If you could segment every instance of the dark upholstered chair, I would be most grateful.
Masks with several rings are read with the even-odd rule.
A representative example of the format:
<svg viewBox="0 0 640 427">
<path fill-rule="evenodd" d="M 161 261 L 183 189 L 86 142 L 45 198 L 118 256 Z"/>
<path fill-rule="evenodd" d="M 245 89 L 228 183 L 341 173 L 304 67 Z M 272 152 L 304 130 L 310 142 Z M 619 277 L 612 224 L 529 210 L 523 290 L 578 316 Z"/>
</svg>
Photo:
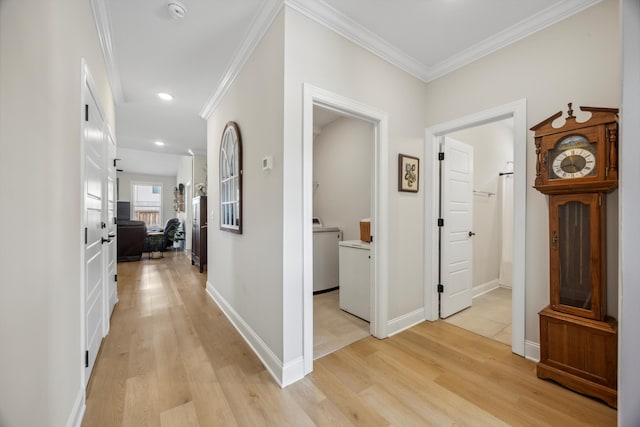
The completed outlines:
<svg viewBox="0 0 640 427">
<path fill-rule="evenodd" d="M 177 218 L 172 218 L 167 221 L 164 228 L 164 234 L 163 251 L 169 247 L 173 247 L 174 237 L 180 225 L 180 220 Z"/>
<path fill-rule="evenodd" d="M 133 221 L 119 220 L 117 226 L 117 262 L 128 261 L 136 261 L 141 259 L 146 236 L 146 227 L 144 221 Z"/>
</svg>

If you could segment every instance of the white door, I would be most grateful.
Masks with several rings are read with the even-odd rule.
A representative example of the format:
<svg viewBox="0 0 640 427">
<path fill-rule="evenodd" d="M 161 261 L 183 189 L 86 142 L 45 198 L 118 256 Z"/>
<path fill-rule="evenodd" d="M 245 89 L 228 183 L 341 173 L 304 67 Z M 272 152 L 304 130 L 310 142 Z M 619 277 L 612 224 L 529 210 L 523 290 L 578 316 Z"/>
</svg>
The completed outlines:
<svg viewBox="0 0 640 427">
<path fill-rule="evenodd" d="M 440 317 L 445 318 L 472 305 L 472 232 L 473 160 L 473 147 L 445 136 L 442 147 L 444 154 L 444 159 L 441 163 L 441 216 L 444 220 L 444 224 L 441 228 L 441 249 L 440 262 L 442 291 L 440 295 Z"/>
<path fill-rule="evenodd" d="M 103 122 L 94 97 L 90 89 L 85 87 L 86 98 L 84 130 L 84 167 L 85 171 L 84 194 L 85 217 L 84 222 L 85 230 L 84 249 L 85 275 L 84 279 L 85 335 L 86 350 L 85 361 L 85 382 L 88 382 L 104 333 L 105 306 L 104 293 L 104 283 L 105 277 L 103 247 L 104 219 L 103 192 L 103 179 L 105 175 L 104 164 L 104 143 Z"/>
<path fill-rule="evenodd" d="M 108 332 L 109 326 L 109 319 L 117 301 L 117 284 L 116 279 L 117 271 L 116 212 L 116 166 L 115 162 L 116 156 L 116 144 L 110 132 L 106 131 L 105 134 L 106 139 L 105 143 L 106 157 L 106 194 L 105 203 L 106 219 L 105 219 L 108 241 L 105 245 L 106 261 L 106 274 L 107 292 L 106 299 L 107 303 L 105 321 L 105 336 Z"/>
</svg>

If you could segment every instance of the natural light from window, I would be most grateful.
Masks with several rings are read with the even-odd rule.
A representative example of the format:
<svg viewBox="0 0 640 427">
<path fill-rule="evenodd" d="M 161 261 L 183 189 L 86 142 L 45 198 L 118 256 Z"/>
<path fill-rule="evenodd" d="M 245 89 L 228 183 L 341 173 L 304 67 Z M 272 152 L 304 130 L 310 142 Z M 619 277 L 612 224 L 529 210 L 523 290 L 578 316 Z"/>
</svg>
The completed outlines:
<svg viewBox="0 0 640 427">
<path fill-rule="evenodd" d="M 132 196 L 133 220 L 140 220 L 145 222 L 147 226 L 161 226 L 162 186 L 163 185 L 155 183 L 134 183 L 132 186 Z"/>
</svg>

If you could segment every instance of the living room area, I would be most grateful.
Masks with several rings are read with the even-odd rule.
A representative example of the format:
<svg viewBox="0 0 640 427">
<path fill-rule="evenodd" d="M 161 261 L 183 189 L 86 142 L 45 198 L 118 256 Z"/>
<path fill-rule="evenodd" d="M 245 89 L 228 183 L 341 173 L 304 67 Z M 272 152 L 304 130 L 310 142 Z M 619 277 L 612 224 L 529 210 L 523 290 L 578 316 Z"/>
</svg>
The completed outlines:
<svg viewBox="0 0 640 427">
<path fill-rule="evenodd" d="M 193 215 L 192 203 L 195 197 L 206 196 L 206 156 L 196 154 L 187 156 L 138 150 L 127 148 L 118 148 L 116 189 L 117 201 L 115 216 L 117 227 L 117 262 L 139 261 L 144 258 L 152 259 L 163 258 L 166 251 L 182 252 L 191 250 Z"/>
</svg>

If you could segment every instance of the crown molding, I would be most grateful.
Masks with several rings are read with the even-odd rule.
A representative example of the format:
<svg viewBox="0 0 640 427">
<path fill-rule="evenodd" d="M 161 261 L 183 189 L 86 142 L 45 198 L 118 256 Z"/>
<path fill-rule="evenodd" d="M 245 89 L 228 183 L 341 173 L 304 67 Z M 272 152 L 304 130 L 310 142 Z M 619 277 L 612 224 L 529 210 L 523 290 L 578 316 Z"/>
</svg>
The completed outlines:
<svg viewBox="0 0 640 427">
<path fill-rule="evenodd" d="M 96 25 L 98 35 L 105 63 L 107 75 L 112 91 L 115 103 L 118 104 L 124 102 L 124 95 L 121 80 L 116 61 L 111 35 L 111 22 L 106 0 L 91 0 L 91 5 Z"/>
<path fill-rule="evenodd" d="M 478 43 L 430 68 L 427 73 L 426 82 L 434 80 L 518 41 L 523 39 L 541 30 L 565 19 L 601 2 L 603 0 L 566 0 L 547 8 L 532 16 Z"/>
<path fill-rule="evenodd" d="M 271 25 L 283 6 L 283 0 L 266 0 L 248 27 L 248 30 L 240 46 L 232 60 L 223 77 L 219 82 L 199 114 L 203 119 L 207 120 L 211 115 L 230 87 L 235 78 Z"/>
<path fill-rule="evenodd" d="M 580 12 L 603 0 L 565 0 L 544 10 L 522 21 L 431 67 L 428 67 L 355 21 L 320 0 L 267 0 L 254 18 L 244 39 L 223 77 L 209 97 L 200 114 L 204 119 L 208 119 L 228 90 L 239 72 L 281 9 L 285 5 L 358 45 L 413 76 L 425 82 L 430 82 L 539 31 Z M 106 0 L 91 0 L 102 3 Z"/>
<path fill-rule="evenodd" d="M 580 12 L 602 1 L 603 0 L 566 0 L 543 10 L 535 15 L 520 22 L 497 34 L 488 38 L 465 50 L 431 67 L 428 67 L 370 31 L 355 21 L 320 0 L 285 0 L 286 5 L 339 34 L 397 67 L 426 82 L 431 81 L 457 69 L 462 67 L 560 21 Z"/>
<path fill-rule="evenodd" d="M 286 5 L 318 23 L 326 27 L 408 73 L 421 80 L 425 80 L 428 75 L 424 64 L 412 57 L 403 53 L 400 49 L 340 12 L 320 0 L 285 0 Z"/>
</svg>

